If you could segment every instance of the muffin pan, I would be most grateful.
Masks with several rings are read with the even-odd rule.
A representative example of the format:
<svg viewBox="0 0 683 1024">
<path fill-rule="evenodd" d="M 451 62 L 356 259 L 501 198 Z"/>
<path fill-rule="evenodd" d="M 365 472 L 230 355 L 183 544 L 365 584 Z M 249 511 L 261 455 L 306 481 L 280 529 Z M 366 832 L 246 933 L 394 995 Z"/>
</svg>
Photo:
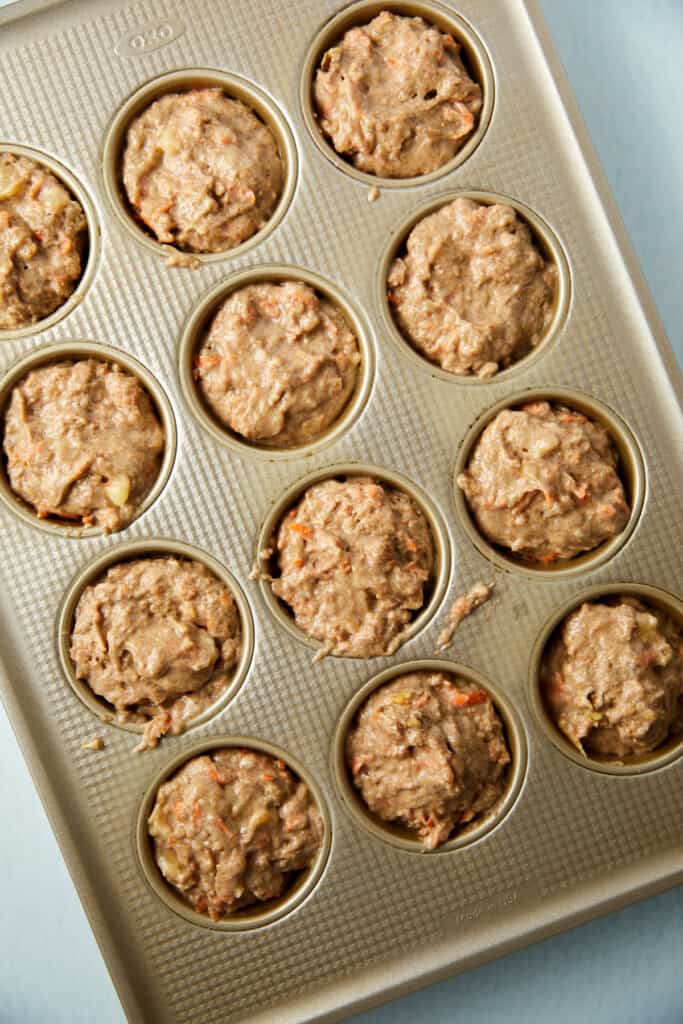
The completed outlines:
<svg viewBox="0 0 683 1024">
<path fill-rule="evenodd" d="M 151 1024 L 330 1021 L 683 880 L 683 755 L 677 743 L 635 771 L 615 772 L 576 762 L 544 715 L 535 687 L 539 651 L 559 619 L 587 593 L 637 591 L 680 610 L 683 582 L 681 407 L 683 384 L 532 0 L 340 4 L 339 0 L 304 0 L 299 4 L 198 0 L 192 7 L 170 0 L 162 8 L 121 0 L 86 0 L 49 9 L 42 0 L 0 33 L 1 145 L 34 153 L 64 179 L 88 212 L 91 253 L 76 295 L 52 319 L 1 339 L 3 395 L 24 361 L 98 350 L 140 375 L 158 404 L 167 432 L 167 458 L 156 491 L 131 525 L 112 537 L 38 521 L 0 486 L 0 689 L 130 1021 Z M 346 714 L 380 674 L 432 663 L 439 633 L 454 599 L 478 580 L 497 583 L 493 600 L 462 625 L 441 664 L 481 681 L 499 703 L 514 753 L 511 787 L 497 813 L 439 852 L 418 854 L 350 811 L 337 746 Z M 112 723 L 71 678 L 63 638 L 83 578 L 123 558 L 162 550 L 191 551 L 225 573 L 241 602 L 246 654 L 233 691 L 189 729 L 143 754 L 131 753 L 138 737 Z M 413 493 L 428 513 L 440 558 L 431 590 L 403 645 L 391 658 L 319 660 L 264 582 L 249 579 L 257 555 L 284 510 L 311 480 L 357 472 L 372 472 Z M 558 308 L 550 335 L 531 356 L 488 381 L 462 381 L 417 358 L 389 321 L 384 296 L 387 261 L 418 216 L 460 194 L 512 197 L 560 268 Z M 235 743 L 277 750 L 312 787 L 326 822 L 321 856 L 277 906 L 262 907 L 214 926 L 181 908 L 152 863 L 143 823 L 159 783 L 197 750 Z M 319 443 L 286 453 L 268 452 L 211 429 L 193 402 L 189 363 L 197 335 L 227 287 L 263 275 L 300 277 L 334 296 L 358 329 L 364 356 L 358 389 L 346 414 Z M 454 472 L 492 410 L 540 394 L 575 404 L 606 422 L 619 446 L 634 513 L 620 542 L 551 572 L 525 571 L 482 545 L 454 491 Z M 236 250 L 200 259 L 198 269 L 168 266 L 158 245 L 132 222 L 118 191 L 117 159 L 128 116 L 161 91 L 217 81 L 251 105 L 275 130 L 288 173 L 281 203 L 265 229 Z M 311 117 L 310 82 L 319 53 L 352 21 L 367 20 L 383 6 L 453 25 L 485 93 L 479 131 L 451 164 L 421 179 L 386 182 L 358 174 L 332 154 Z M 99 753 L 82 746 L 96 734 L 106 743 Z"/>
</svg>

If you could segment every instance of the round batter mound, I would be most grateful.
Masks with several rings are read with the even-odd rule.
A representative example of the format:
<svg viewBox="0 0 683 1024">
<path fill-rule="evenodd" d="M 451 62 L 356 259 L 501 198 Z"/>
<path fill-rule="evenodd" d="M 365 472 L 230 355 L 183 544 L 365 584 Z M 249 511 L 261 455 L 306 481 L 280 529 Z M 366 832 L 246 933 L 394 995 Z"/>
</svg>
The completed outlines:
<svg viewBox="0 0 683 1024">
<path fill-rule="evenodd" d="M 85 588 L 76 607 L 70 647 L 76 678 L 85 681 L 92 691 L 115 708 L 119 720 L 146 724 L 141 749 L 154 746 L 164 733 L 180 734 L 186 723 L 212 704 L 231 682 L 242 650 L 242 633 L 239 613 L 230 589 L 203 564 L 169 555 L 120 563 L 108 569 L 102 578 Z"/>
<path fill-rule="evenodd" d="M 423 356 L 452 374 L 489 377 L 520 359 L 538 345 L 546 333 L 553 318 L 557 284 L 557 268 L 543 257 L 527 224 L 506 204 L 487 205 L 460 197 L 419 221 L 407 237 L 405 254 L 393 262 L 388 277 L 388 298 L 402 333 Z"/>
<path fill-rule="evenodd" d="M 218 312 L 196 359 L 195 375 L 204 401 L 223 424 L 247 439 L 283 448 L 314 441 L 338 418 L 353 393 L 360 356 L 356 337 L 335 303 L 320 297 L 306 283 L 290 281 L 279 284 L 265 283 L 246 286 L 229 295 Z"/>
<path fill-rule="evenodd" d="M 15 330 L 44 319 L 64 304 L 74 291 L 82 274 L 84 254 L 87 240 L 87 222 L 83 209 L 67 189 L 49 170 L 26 157 L 2 151 L 0 155 L 0 330 Z"/>
<path fill-rule="evenodd" d="M 662 610 L 646 606 L 632 597 L 620 596 L 606 601 L 587 602 L 567 616 L 546 650 L 541 667 L 541 686 L 547 707 L 559 728 L 580 751 L 591 756 L 620 758 L 652 752 L 670 737 L 683 734 L 683 632 L 678 624 Z"/>
<path fill-rule="evenodd" d="M 294 775 L 281 760 L 253 750 L 226 748 L 192 758 L 168 781 L 161 785 L 147 826 L 153 840 L 156 862 L 164 877 L 193 909 L 217 921 L 250 904 L 268 901 L 282 896 L 293 880 L 294 874 L 311 866 L 323 841 L 323 825 L 319 810 L 307 786 Z"/>
<path fill-rule="evenodd" d="M 487 539 L 531 563 L 546 565 L 592 550 L 621 532 L 628 522 L 630 511 L 623 485 L 617 473 L 618 451 L 606 428 L 574 410 L 544 401 L 535 401 L 514 409 L 504 409 L 487 425 L 475 445 L 465 472 L 458 477 L 457 484 L 463 491 L 476 524 Z"/>
<path fill-rule="evenodd" d="M 212 253 L 230 250 L 259 231 L 272 215 L 283 188 L 283 168 L 276 140 L 268 127 L 241 101 L 229 98 L 220 88 L 207 88 L 163 95 L 132 121 L 127 133 L 123 162 L 123 182 L 128 199 L 136 214 L 159 241 L 189 252 Z"/>
<path fill-rule="evenodd" d="M 422 672 L 408 673 L 375 690 L 361 708 L 346 739 L 346 758 L 354 783 L 370 810 L 385 821 L 400 823 L 417 832 L 426 849 L 434 849 L 493 807 L 504 793 L 511 759 L 501 720 L 488 694 L 473 684 L 442 672 Z"/>
<path fill-rule="evenodd" d="M 338 154 L 350 160 L 357 169 L 385 178 L 403 178 L 424 175 L 441 167 L 454 157 L 474 131 L 482 105 L 481 87 L 469 77 L 460 57 L 460 44 L 451 36 L 418 17 L 407 17 L 383 11 L 366 25 L 349 29 L 338 44 L 325 53 L 315 77 L 313 92 L 320 128 Z"/>
<path fill-rule="evenodd" d="M 415 613 L 423 606 L 426 586 L 434 565 L 434 545 L 428 521 L 410 496 L 368 477 L 354 477 L 343 480 L 331 479 L 310 486 L 282 521 L 276 535 L 277 561 L 280 575 L 271 582 L 273 593 L 290 607 L 299 628 L 322 645 L 321 655 L 330 653 L 359 657 L 369 657 L 393 653 L 401 643 L 403 632 Z"/>
<path fill-rule="evenodd" d="M 136 377 L 112 364 L 94 358 L 48 364 L 32 371 L 13 387 L 4 423 L 4 444 L 9 482 L 14 492 L 35 509 L 40 519 L 52 516 L 111 531 L 118 530 L 131 521 L 157 479 L 165 446 L 164 432 L 147 391 Z"/>
</svg>

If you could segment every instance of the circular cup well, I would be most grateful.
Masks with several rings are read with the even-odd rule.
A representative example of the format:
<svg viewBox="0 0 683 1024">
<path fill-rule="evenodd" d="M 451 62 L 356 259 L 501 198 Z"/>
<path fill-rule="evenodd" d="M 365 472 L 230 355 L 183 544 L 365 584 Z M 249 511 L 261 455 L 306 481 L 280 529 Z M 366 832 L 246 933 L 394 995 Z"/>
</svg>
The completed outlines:
<svg viewBox="0 0 683 1024">
<path fill-rule="evenodd" d="M 540 671 L 544 652 L 548 643 L 560 628 L 565 618 L 586 601 L 597 601 L 622 595 L 639 599 L 642 603 L 665 612 L 683 628 L 683 601 L 671 594 L 654 586 L 629 582 L 592 586 L 575 595 L 557 609 L 543 627 L 535 643 L 531 654 L 528 677 L 528 697 L 535 720 L 545 736 L 565 757 L 585 769 L 616 776 L 633 776 L 650 772 L 670 764 L 683 755 L 683 734 L 671 738 L 658 748 L 650 753 L 619 759 L 582 754 L 556 725 L 546 706 L 540 686 Z"/>
<path fill-rule="evenodd" d="M 216 253 L 193 253 L 187 254 L 203 263 L 211 263 L 242 255 L 265 239 L 281 222 L 292 199 L 297 179 L 297 152 L 293 136 L 285 117 L 271 98 L 262 90 L 241 76 L 210 68 L 187 68 L 166 73 L 147 82 L 135 91 L 116 113 L 107 131 L 101 156 L 104 188 L 110 204 L 119 221 L 138 242 L 165 258 L 172 252 L 174 247 L 159 242 L 136 218 L 127 198 L 121 176 L 122 159 L 128 128 L 131 122 L 159 97 L 174 92 L 185 92 L 196 88 L 219 87 L 230 97 L 243 101 L 274 134 L 283 165 L 284 175 L 282 194 L 267 223 L 252 236 L 233 248 Z"/>
<path fill-rule="evenodd" d="M 7 152 L 30 159 L 46 168 L 63 184 L 82 207 L 87 221 L 87 237 L 83 257 L 83 269 L 79 280 L 73 292 L 62 305 L 46 317 L 32 324 L 16 329 L 0 330 L 0 341 L 25 337 L 47 330 L 59 322 L 83 302 L 86 293 L 95 275 L 100 251 L 101 231 L 95 205 L 88 191 L 76 176 L 62 164 L 51 156 L 39 150 L 27 146 L 8 143 L 0 143 L 0 152 Z"/>
<path fill-rule="evenodd" d="M 453 384 L 480 387 L 499 382 L 530 367 L 541 355 L 545 354 L 561 332 L 569 311 L 571 291 L 571 278 L 568 260 L 559 239 L 546 221 L 526 205 L 507 195 L 486 191 L 460 190 L 442 194 L 429 200 L 401 223 L 392 236 L 380 262 L 375 284 L 376 300 L 382 315 L 383 326 L 404 357 L 410 360 L 411 364 L 435 378 Z M 512 207 L 530 229 L 535 242 L 546 261 L 551 262 L 557 270 L 557 283 L 553 317 L 543 338 L 532 350 L 510 366 L 501 370 L 492 378 L 481 379 L 474 375 L 461 375 L 449 372 L 430 360 L 415 347 L 410 339 L 402 330 L 391 309 L 387 291 L 388 276 L 394 260 L 404 253 L 408 236 L 415 226 L 422 220 L 458 198 L 471 200 L 486 205 L 502 204 Z"/>
<path fill-rule="evenodd" d="M 237 605 L 242 629 L 242 650 L 239 660 L 228 685 L 212 704 L 186 724 L 184 732 L 203 724 L 223 710 L 235 696 L 245 680 L 252 659 L 254 644 L 254 627 L 250 607 L 240 585 L 232 574 L 218 561 L 203 551 L 188 544 L 161 538 L 151 538 L 120 545 L 98 556 L 84 567 L 71 582 L 61 603 L 57 619 L 56 643 L 61 666 L 69 686 L 86 707 L 102 721 L 131 732 L 142 733 L 144 725 L 141 721 L 119 721 L 112 705 L 95 694 L 85 681 L 77 678 L 69 647 L 77 605 L 85 588 L 100 579 L 110 567 L 123 562 L 166 555 L 200 562 L 228 587 Z"/>
<path fill-rule="evenodd" d="M 252 737 L 224 736 L 202 741 L 187 748 L 160 771 L 147 790 L 139 810 L 136 825 L 136 843 L 139 860 L 145 878 L 150 887 L 169 909 L 194 925 L 222 932 L 240 932 L 270 925 L 299 907 L 311 893 L 321 878 L 328 859 L 331 845 L 331 820 L 325 800 L 315 780 L 300 762 L 273 744 Z M 282 759 L 297 777 L 304 781 L 315 799 L 323 821 L 324 837 L 320 850 L 311 866 L 297 874 L 291 885 L 281 897 L 263 904 L 250 906 L 216 922 L 192 909 L 163 877 L 155 861 L 152 841 L 148 833 L 147 823 L 160 785 L 192 757 L 226 747 L 249 748 Z"/>
<path fill-rule="evenodd" d="M 527 746 L 523 728 L 510 700 L 484 677 L 473 669 L 459 663 L 436 659 L 409 662 L 393 666 L 378 674 L 357 692 L 344 710 L 335 730 L 332 748 L 332 770 L 343 805 L 356 824 L 373 837 L 405 852 L 432 855 L 451 852 L 472 844 L 486 835 L 499 825 L 512 809 L 520 793 L 526 772 L 527 758 Z M 426 850 L 418 840 L 414 831 L 400 824 L 384 821 L 369 809 L 353 782 L 346 762 L 345 749 L 346 737 L 361 707 L 375 690 L 404 674 L 423 671 L 430 672 L 438 671 L 459 677 L 478 686 L 490 694 L 502 720 L 511 758 L 505 790 L 501 797 L 492 808 L 433 851 Z"/>
<path fill-rule="evenodd" d="M 636 526 L 642 509 L 646 486 L 645 465 L 639 444 L 625 422 L 610 408 L 596 399 L 574 389 L 542 387 L 518 392 L 496 403 L 475 420 L 465 436 L 458 451 L 453 480 L 454 497 L 458 518 L 469 538 L 481 554 L 500 569 L 540 580 L 556 581 L 593 570 L 615 556 L 628 540 Z M 595 549 L 541 568 L 490 542 L 479 529 L 471 513 L 463 491 L 457 486 L 457 478 L 466 469 L 475 444 L 485 427 L 503 410 L 538 400 L 543 400 L 567 406 L 602 424 L 608 431 L 616 446 L 619 457 L 618 470 L 631 510 L 628 521 L 623 531 Z"/>
<path fill-rule="evenodd" d="M 302 71 L 300 99 L 304 120 L 312 139 L 320 152 L 339 170 L 367 186 L 393 189 L 429 184 L 463 164 L 476 149 L 487 131 L 494 105 L 495 81 L 490 57 L 482 40 L 468 22 L 449 7 L 434 0 L 356 0 L 333 17 L 322 27 L 309 48 Z M 454 37 L 462 46 L 461 55 L 468 73 L 481 86 L 483 103 L 476 129 L 453 158 L 441 167 L 424 175 L 408 178 L 384 178 L 356 169 L 350 161 L 339 155 L 320 130 L 313 97 L 313 85 L 316 73 L 325 52 L 339 42 L 346 31 L 354 27 L 366 24 L 382 11 L 389 11 L 398 15 L 419 17 Z"/>
<path fill-rule="evenodd" d="M 434 542 L 435 562 L 431 580 L 427 583 L 425 604 L 402 634 L 401 647 L 425 627 L 434 616 L 444 596 L 449 577 L 451 557 L 448 533 L 442 517 L 436 506 L 420 487 L 398 472 L 371 464 L 361 462 L 338 464 L 319 469 L 290 486 L 274 505 L 266 518 L 259 534 L 256 556 L 256 565 L 264 566 L 260 553 L 271 547 L 274 535 L 283 517 L 309 487 L 324 480 L 363 476 L 372 477 L 392 488 L 405 492 L 413 499 L 428 521 Z M 259 584 L 263 600 L 274 617 L 289 634 L 316 652 L 321 650 L 322 645 L 301 630 L 286 605 L 275 596 L 268 581 L 261 576 Z"/>
<path fill-rule="evenodd" d="M 242 454 L 274 460 L 299 457 L 312 454 L 339 439 L 355 422 L 362 413 L 372 389 L 375 367 L 374 346 L 368 322 L 354 303 L 336 286 L 321 276 L 303 268 L 281 264 L 270 264 L 240 271 L 214 286 L 199 302 L 190 315 L 182 331 L 179 355 L 179 371 L 181 388 L 188 406 L 203 428 L 216 440 Z M 220 421 L 208 407 L 194 381 L 193 372 L 195 356 L 219 308 L 230 293 L 249 285 L 264 283 L 280 283 L 286 281 L 302 281 L 338 307 L 356 335 L 361 359 L 358 369 L 356 384 L 347 404 L 335 422 L 319 437 L 306 444 L 283 448 L 243 438 Z"/>
<path fill-rule="evenodd" d="M 170 401 L 156 378 L 134 357 L 114 347 L 95 342 L 79 340 L 51 343 L 32 350 L 28 354 L 24 354 L 7 368 L 0 382 L 0 435 L 4 434 L 4 419 L 13 387 L 31 371 L 46 365 L 69 360 L 77 361 L 90 358 L 118 366 L 138 378 L 148 393 L 163 428 L 165 440 L 164 451 L 157 479 L 147 496 L 137 509 L 133 522 L 149 509 L 159 496 L 169 479 L 176 456 L 176 425 Z M 74 538 L 94 537 L 103 533 L 102 527 L 78 525 L 71 521 L 55 517 L 39 518 L 34 509 L 11 489 L 4 454 L 0 454 L 0 502 L 25 523 L 42 531 L 63 537 Z"/>
</svg>

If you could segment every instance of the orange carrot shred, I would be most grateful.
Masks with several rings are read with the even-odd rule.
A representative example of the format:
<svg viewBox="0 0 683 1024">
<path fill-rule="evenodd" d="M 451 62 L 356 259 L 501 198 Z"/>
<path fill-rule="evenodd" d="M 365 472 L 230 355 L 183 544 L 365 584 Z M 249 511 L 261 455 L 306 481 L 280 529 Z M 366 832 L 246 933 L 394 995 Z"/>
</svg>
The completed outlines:
<svg viewBox="0 0 683 1024">
<path fill-rule="evenodd" d="M 489 696 L 483 691 L 471 691 L 469 692 L 457 692 L 453 698 L 453 704 L 457 707 L 466 707 L 486 702 Z"/>
<path fill-rule="evenodd" d="M 309 527 L 303 524 L 295 522 L 290 524 L 289 523 L 289 528 L 293 531 L 303 536 L 304 538 L 309 539 L 313 537 L 313 530 Z"/>
</svg>

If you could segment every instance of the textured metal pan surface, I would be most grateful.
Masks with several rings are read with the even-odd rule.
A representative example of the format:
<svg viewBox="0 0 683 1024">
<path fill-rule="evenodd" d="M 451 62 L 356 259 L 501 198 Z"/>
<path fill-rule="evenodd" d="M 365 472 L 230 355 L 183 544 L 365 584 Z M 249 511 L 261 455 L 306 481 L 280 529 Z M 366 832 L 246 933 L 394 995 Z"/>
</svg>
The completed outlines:
<svg viewBox="0 0 683 1024">
<path fill-rule="evenodd" d="M 0 341 L 0 370 L 41 345 L 83 340 L 112 346 L 138 359 L 169 397 L 177 427 L 176 455 L 168 480 L 154 503 L 123 533 L 107 537 L 44 532 L 0 507 L 0 629 L 3 697 L 130 1020 L 150 1024 L 332 1020 L 360 1006 L 476 963 L 683 879 L 683 760 L 638 775 L 589 772 L 561 753 L 540 726 L 529 699 L 528 677 L 536 640 L 556 612 L 590 586 L 635 582 L 683 594 L 681 381 L 533 5 L 517 0 L 463 0 L 455 6 L 485 48 L 492 71 L 493 101 L 488 129 L 467 160 L 430 182 L 382 189 L 378 202 L 367 203 L 368 185 L 337 167 L 311 138 L 301 102 L 303 68 L 315 39 L 341 5 L 337 0 L 280 2 L 72 0 L 10 21 L 0 31 L 0 144 L 33 147 L 67 169 L 91 197 L 100 233 L 96 267 L 80 302 L 47 329 Z M 386 667 L 433 657 L 442 618 L 454 596 L 479 578 L 497 580 L 495 601 L 464 626 L 447 656 L 481 674 L 513 707 L 523 732 L 528 762 L 518 798 L 499 825 L 477 841 L 435 856 L 416 856 L 369 835 L 344 809 L 331 766 L 338 720 L 357 691 Z M 136 736 L 100 721 L 73 692 L 60 668 L 56 628 L 60 606 L 73 579 L 96 556 L 151 537 L 190 544 L 218 560 L 243 589 L 254 619 L 254 652 L 248 673 L 231 702 L 210 719 L 142 756 L 131 753 Z M 300 480 L 329 466 L 369 463 L 403 475 L 429 496 L 446 528 L 450 559 L 447 589 L 435 614 L 389 659 L 329 658 L 312 665 L 310 648 L 286 630 L 266 606 L 258 584 L 248 579 L 259 534 L 273 505 Z M 211 69 L 239 76 L 265 94 L 287 122 L 296 148 L 296 180 L 291 201 L 279 224 L 256 245 L 193 270 L 167 267 L 162 256 L 125 229 L 107 197 L 103 160 L 107 135 L 118 110 L 146 81 L 178 69 Z M 234 934 L 202 928 L 172 912 L 147 883 L 137 852 L 136 823 L 149 786 L 179 755 L 211 737 L 247 735 L 276 746 L 302 765 L 319 787 L 332 821 L 330 853 L 315 887 L 293 911 L 268 926 Z M 231 275 L 262 264 L 300 266 L 340 289 L 367 324 L 374 353 L 372 386 L 359 414 L 323 448 L 276 459 L 221 443 L 202 426 L 183 397 L 180 344 L 185 326 L 207 293 Z M 643 453 L 643 505 L 631 534 L 609 558 L 574 574 L 538 578 L 495 566 L 473 544 L 454 499 L 452 481 L 460 447 L 474 422 L 496 404 L 527 389 L 575 389 L 618 415 Z M 542 352 L 497 380 L 465 384 L 443 379 L 388 336 L 379 299 L 381 267 L 397 230 L 432 199 L 458 191 L 497 193 L 523 203 L 551 229 L 567 260 L 570 286 L 564 325 Z M 107 742 L 101 754 L 84 751 L 81 742 L 99 732 Z"/>
</svg>

